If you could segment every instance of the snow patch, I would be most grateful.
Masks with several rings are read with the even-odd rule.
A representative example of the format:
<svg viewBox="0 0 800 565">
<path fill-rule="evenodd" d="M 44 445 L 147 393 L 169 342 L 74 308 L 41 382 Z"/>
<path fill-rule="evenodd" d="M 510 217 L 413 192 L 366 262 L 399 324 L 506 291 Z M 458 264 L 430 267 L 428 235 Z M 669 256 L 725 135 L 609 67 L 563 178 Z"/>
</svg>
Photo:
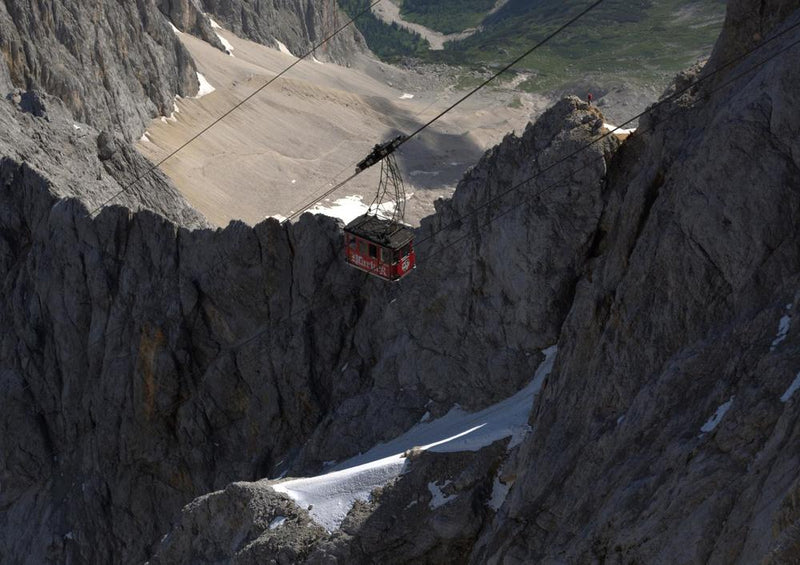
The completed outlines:
<svg viewBox="0 0 800 565">
<path fill-rule="evenodd" d="M 422 423 L 424 423 L 430 420 L 431 416 L 430 412 L 428 411 L 426 411 L 424 415 L 421 418 L 419 422 Z"/>
<path fill-rule="evenodd" d="M 222 29 L 222 27 L 212 18 L 206 14 L 207 17 L 212 28 L 213 29 Z"/>
<path fill-rule="evenodd" d="M 295 57 L 294 56 L 285 44 L 276 39 L 275 40 L 278 46 L 278 48 L 280 52 L 290 56 Z"/>
<path fill-rule="evenodd" d="M 414 95 L 412 94 L 407 93 L 403 93 L 400 97 L 401 100 L 412 99 L 414 98 Z"/>
<path fill-rule="evenodd" d="M 278 516 L 272 520 L 269 525 L 269 530 L 274 530 L 280 527 L 286 522 L 287 518 L 283 516 Z"/>
<path fill-rule="evenodd" d="M 326 64 L 316 58 L 313 54 L 312 57 L 311 56 L 313 62 L 320 65 L 323 65 Z"/>
<path fill-rule="evenodd" d="M 511 487 L 511 484 L 507 484 L 500 481 L 499 474 L 494 480 L 491 496 L 487 502 L 487 506 L 497 512 L 500 508 L 506 499 Z"/>
<path fill-rule="evenodd" d="M 800 387 L 800 372 L 798 374 L 792 383 L 789 387 L 780 398 L 781 402 L 786 403 Z"/>
<path fill-rule="evenodd" d="M 775 350 L 779 344 L 783 342 L 786 338 L 790 328 L 791 316 L 787 314 L 780 319 L 779 324 L 778 331 L 775 338 L 772 342 L 770 346 L 770 350 L 771 352 Z"/>
<path fill-rule="evenodd" d="M 268 216 L 268 218 L 272 218 L 278 220 L 279 222 L 283 222 L 287 219 L 286 217 L 279 214 L 274 214 L 276 215 Z"/>
<path fill-rule="evenodd" d="M 707 433 L 713 431 L 731 407 L 735 397 L 731 396 L 729 400 L 718 407 L 714 415 L 709 418 L 701 428 L 701 433 Z"/>
<path fill-rule="evenodd" d="M 227 39 L 224 38 L 221 34 L 217 33 L 216 34 L 223 46 L 226 50 L 228 55 L 232 57 L 234 56 L 233 54 L 234 48 Z"/>
<path fill-rule="evenodd" d="M 169 24 L 175 34 L 180 35 L 183 33 L 170 21 Z"/>
<path fill-rule="evenodd" d="M 435 482 L 430 482 L 428 485 L 428 489 L 432 496 L 429 506 L 433 510 L 453 501 L 458 496 L 454 495 L 447 495 L 437 486 Z M 442 486 L 442 488 L 446 487 L 453 481 L 447 480 Z"/>
<path fill-rule="evenodd" d="M 364 214 L 369 210 L 369 206 L 364 203 L 362 197 L 358 195 L 353 195 L 338 199 L 328 205 L 319 204 L 307 211 L 313 214 L 321 214 L 337 218 L 347 223 Z M 378 216 L 386 218 L 391 217 L 396 205 L 394 202 L 387 202 L 382 204 L 378 210 Z"/>
<path fill-rule="evenodd" d="M 197 76 L 199 83 L 199 89 L 197 94 L 194 98 L 198 99 L 211 93 L 216 90 L 206 79 L 201 73 L 197 72 Z"/>
<path fill-rule="evenodd" d="M 637 130 L 635 128 L 626 129 L 624 128 L 619 128 L 619 127 L 609 123 L 604 123 L 603 126 L 611 132 L 615 134 L 630 134 Z"/>
<path fill-rule="evenodd" d="M 537 369 L 531 382 L 516 394 L 479 412 L 469 413 L 456 406 L 441 418 L 416 425 L 399 437 L 386 443 L 378 444 L 368 451 L 343 462 L 331 469 L 329 473 L 314 477 L 295 479 L 273 484 L 272 488 L 289 496 L 302 508 L 312 507 L 309 512 L 313 520 L 329 531 L 337 530 L 356 500 L 368 501 L 372 491 L 398 477 L 404 470 L 407 463 L 404 453 L 413 448 L 443 453 L 470 451 L 477 451 L 499 440 L 527 432 L 529 428 L 527 422 L 535 399 L 547 375 L 551 372 L 558 348 L 553 346 L 541 352 L 546 356 Z"/>
<path fill-rule="evenodd" d="M 73 123 L 73 128 L 76 130 L 81 130 L 81 126 L 80 126 L 77 124 Z"/>
<path fill-rule="evenodd" d="M 145 131 L 141 137 L 140 140 L 142 142 L 151 142 L 150 138 L 149 137 L 149 132 Z"/>
</svg>

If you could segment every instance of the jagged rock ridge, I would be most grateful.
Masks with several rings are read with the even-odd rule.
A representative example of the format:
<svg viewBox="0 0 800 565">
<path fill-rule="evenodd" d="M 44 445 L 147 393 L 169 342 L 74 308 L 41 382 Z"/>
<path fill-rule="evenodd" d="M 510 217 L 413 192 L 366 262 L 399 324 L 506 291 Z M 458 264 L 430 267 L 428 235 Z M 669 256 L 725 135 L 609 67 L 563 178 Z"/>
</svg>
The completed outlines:
<svg viewBox="0 0 800 565">
<path fill-rule="evenodd" d="M 12 562 L 140 562 L 149 556 L 184 502 L 234 481 L 274 475 L 292 463 L 293 472 L 318 470 L 325 459 L 346 457 L 413 424 L 428 407 L 436 416 L 455 402 L 477 408 L 514 391 L 530 377 L 544 347 L 558 341 L 561 353 L 531 421 L 534 432 L 502 468 L 516 480 L 506 503 L 496 515 L 481 508 L 503 446 L 492 446 L 478 457 L 421 456 L 408 476 L 353 513 L 343 535 L 328 538 L 285 501 L 244 485 L 199 499 L 182 517 L 194 546 L 165 539 L 162 552 L 220 544 L 210 554 L 214 561 L 306 557 L 312 562 L 418 558 L 506 562 L 586 562 L 611 560 L 656 562 L 782 562 L 797 555 L 796 466 L 790 446 L 796 443 L 797 399 L 782 400 L 794 375 L 797 339 L 790 326 L 782 341 L 774 336 L 780 318 L 797 308 L 798 122 L 789 102 L 798 78 L 791 59 L 783 56 L 729 91 L 696 93 L 646 121 L 609 164 L 615 142 L 582 154 L 569 181 L 559 169 L 537 179 L 529 193 L 556 186 L 521 205 L 516 195 L 469 215 L 419 250 L 435 258 L 400 285 L 388 288 L 341 265 L 338 227 L 331 219 L 306 217 L 290 228 L 268 221 L 252 229 L 238 223 L 217 231 L 183 229 L 151 213 L 110 208 L 91 221 L 81 205 L 54 196 L 69 193 L 70 177 L 46 168 L 59 148 L 45 143 L 34 168 L 23 151 L 0 162 L 0 274 L 3 295 L 0 332 L 2 367 L 0 549 Z M 510 137 L 474 168 L 457 191 L 419 231 L 423 239 L 596 136 L 597 113 L 574 99 L 560 103 L 520 137 Z M 470 513 L 462 536 L 428 538 L 413 551 L 393 555 L 391 547 L 447 524 L 442 513 L 409 514 L 417 528 L 397 537 L 379 535 L 408 497 L 441 471 L 462 472 Z M 225 522 L 222 532 L 262 534 L 276 509 L 291 517 L 305 550 L 294 554 L 298 537 L 264 539 L 248 549 L 216 536 L 209 521 L 217 514 L 236 518 L 247 507 L 253 528 Z M 63 126 L 13 100 L 3 106 L 4 119 L 64 134 Z M 731 408 L 713 431 L 702 432 L 706 419 L 733 396 Z M 101 161 L 85 154 L 84 179 Z M 483 224 L 508 209 L 502 220 Z"/>
</svg>

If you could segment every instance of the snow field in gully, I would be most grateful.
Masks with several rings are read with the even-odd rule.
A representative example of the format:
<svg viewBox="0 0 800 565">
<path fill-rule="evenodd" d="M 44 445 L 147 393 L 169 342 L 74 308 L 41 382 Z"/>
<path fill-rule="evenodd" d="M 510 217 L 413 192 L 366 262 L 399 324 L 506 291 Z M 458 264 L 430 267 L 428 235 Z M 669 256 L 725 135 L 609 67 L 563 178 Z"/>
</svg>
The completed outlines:
<svg viewBox="0 0 800 565">
<path fill-rule="evenodd" d="M 519 444 L 530 429 L 527 423 L 533 404 L 546 376 L 551 372 L 558 348 L 553 346 L 541 352 L 546 356 L 537 369 L 531 382 L 516 394 L 481 411 L 469 413 L 457 406 L 437 420 L 420 422 L 401 436 L 389 442 L 377 445 L 370 450 L 334 466 L 330 472 L 319 476 L 289 480 L 271 485 L 275 491 L 287 494 L 302 508 L 311 507 L 310 514 L 313 520 L 329 531 L 337 530 L 356 500 L 368 501 L 372 491 L 398 477 L 407 469 L 407 461 L 403 453 L 413 448 L 441 453 L 477 451 L 499 440 L 510 437 L 509 450 Z"/>
</svg>

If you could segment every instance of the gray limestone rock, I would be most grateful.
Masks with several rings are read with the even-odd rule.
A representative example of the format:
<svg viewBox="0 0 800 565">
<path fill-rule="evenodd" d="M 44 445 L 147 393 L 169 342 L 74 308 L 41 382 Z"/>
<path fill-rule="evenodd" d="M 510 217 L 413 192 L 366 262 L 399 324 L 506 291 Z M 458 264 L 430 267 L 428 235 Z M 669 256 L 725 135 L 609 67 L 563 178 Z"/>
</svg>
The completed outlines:
<svg viewBox="0 0 800 565">
<path fill-rule="evenodd" d="M 492 511 L 486 504 L 497 469 L 506 456 L 507 439 L 475 452 L 445 454 L 423 453 L 409 461 L 406 471 L 397 480 L 374 492 L 368 502 L 356 501 L 338 532 L 330 533 L 314 523 L 307 512 L 288 498 L 273 491 L 268 481 L 231 484 L 222 491 L 203 496 L 193 501 L 182 510 L 180 519 L 160 543 L 149 565 L 184 563 L 211 563 L 245 565 L 280 564 L 332 565 L 381 563 L 386 564 L 410 563 L 451 564 L 463 563 L 468 557 L 475 538 Z M 438 489 L 441 499 L 433 499 Z"/>
<path fill-rule="evenodd" d="M 106 161 L 112 158 L 117 151 L 117 145 L 111 134 L 107 131 L 103 131 L 98 135 L 97 140 L 98 156 L 101 161 Z"/>
<path fill-rule="evenodd" d="M 208 18 L 203 12 L 199 0 L 159 0 L 159 8 L 179 30 L 186 32 L 199 37 L 222 51 L 228 52 L 214 31 Z"/>
<path fill-rule="evenodd" d="M 577 286 L 572 308 L 561 332 L 557 364 L 543 391 L 543 402 L 531 421 L 534 431 L 522 447 L 518 462 L 518 477 L 504 512 L 484 531 L 471 562 L 529 562 L 758 563 L 768 555 L 797 558 L 792 505 L 796 490 L 796 445 L 800 432 L 796 399 L 784 397 L 796 374 L 797 343 L 791 330 L 785 340 L 776 336 L 781 318 L 795 313 L 800 285 L 797 221 L 800 179 L 800 120 L 792 102 L 800 77 L 794 58 L 786 53 L 725 88 L 687 95 L 643 121 L 647 128 L 627 141 L 611 166 L 605 206 L 598 234 L 598 249 Z M 733 78 L 800 36 L 796 33 L 729 70 Z M 712 415 L 730 408 L 714 428 Z M 787 24 L 800 23 L 800 11 Z"/>
<path fill-rule="evenodd" d="M 12 563 L 254 561 L 326 563 L 397 559 L 521 563 L 778 563 L 797 558 L 799 398 L 791 393 L 800 357 L 800 337 L 791 318 L 799 307 L 800 122 L 793 102 L 800 78 L 795 56 L 779 56 L 733 85 L 688 91 L 682 98 L 653 110 L 621 147 L 614 137 L 598 141 L 600 113 L 574 97 L 563 100 L 519 136 L 511 135 L 484 157 L 417 232 L 419 268 L 392 287 L 342 264 L 340 223 L 308 214 L 289 226 L 270 219 L 252 228 L 238 222 L 212 232 L 159 175 L 145 176 L 151 165 L 122 142 L 106 161 L 98 160 L 98 129 L 73 116 L 90 116 L 93 124 L 117 124 L 130 133 L 157 100 L 170 100 L 190 65 L 169 67 L 172 32 L 150 3 L 101 5 L 106 10 L 86 64 L 106 80 L 87 78 L 86 89 L 60 88 L 60 74 L 47 54 L 79 47 L 61 0 L 41 15 L 42 27 L 24 25 L 35 6 L 18 2 L 0 6 L 1 45 L 15 84 L 40 82 L 65 102 L 39 93 L 40 113 L 21 110 L 24 95 L 0 103 L 0 285 L 0 553 Z M 505 456 L 502 444 L 474 454 L 416 457 L 410 473 L 353 511 L 341 532 L 329 536 L 307 522 L 307 515 L 264 487 L 230 483 L 319 470 L 324 460 L 342 459 L 408 429 L 428 409 L 435 418 L 456 403 L 476 409 L 509 395 L 531 379 L 544 347 L 556 343 L 560 352 L 530 420 L 533 431 L 502 469 L 511 493 L 497 514 L 486 511 L 487 487 Z M 138 65 L 103 51 L 111 29 L 125 46 L 157 58 L 153 90 L 145 92 Z M 223 22 L 263 30 L 265 13 L 230 2 L 213 6 Z M 455 503 L 426 511 L 425 485 L 448 476 Z M 126 187 L 123 203 L 92 216 L 76 196 L 93 208 Z M 762 22 L 778 21 L 788 4 L 763 4 Z M 75 7 L 76 28 L 87 34 L 93 12 Z M 43 37 L 30 58 L 20 51 L 37 28 Z M 287 529 L 268 530 L 278 511 L 290 515 Z M 762 59 L 763 52 L 725 74 L 729 78 Z M 757 9 L 756 3 L 736 1 L 730 10 Z M 152 41 L 126 43 L 144 28 Z M 742 33 L 730 16 L 726 37 Z M 132 103 L 102 106 L 107 96 Z"/>
<path fill-rule="evenodd" d="M 61 98 L 78 121 L 103 129 L 117 129 L 130 141 L 138 138 L 145 125 L 153 116 L 171 114 L 175 94 L 192 95 L 198 87 L 194 63 L 151 0 L 134 3 L 106 0 L 92 5 L 68 0 L 54 0 L 45 4 L 28 0 L 9 0 L 0 4 L 0 52 L 12 84 L 26 91 L 39 90 Z M 6 72 L 0 70 L 0 85 Z"/>
<path fill-rule="evenodd" d="M 276 40 L 284 43 L 292 53 L 298 56 L 304 55 L 314 46 L 330 36 L 346 23 L 349 19 L 339 8 L 335 1 L 329 0 L 310 2 L 303 0 L 264 0 L 254 3 L 241 0 L 201 0 L 204 10 L 213 15 L 221 24 L 238 35 L 266 45 L 276 46 Z M 315 55 L 318 59 L 346 63 L 356 54 L 367 50 L 362 36 L 354 26 L 349 26 L 318 50 Z"/>
</svg>

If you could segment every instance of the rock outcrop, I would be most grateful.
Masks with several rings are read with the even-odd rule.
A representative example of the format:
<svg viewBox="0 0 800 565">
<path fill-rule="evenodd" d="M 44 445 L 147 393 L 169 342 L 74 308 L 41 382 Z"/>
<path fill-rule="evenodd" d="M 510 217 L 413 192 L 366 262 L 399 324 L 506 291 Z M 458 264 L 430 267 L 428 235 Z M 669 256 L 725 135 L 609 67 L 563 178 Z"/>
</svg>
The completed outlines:
<svg viewBox="0 0 800 565">
<path fill-rule="evenodd" d="M 788 325 L 798 306 L 800 282 L 798 215 L 800 208 L 800 120 L 792 102 L 800 77 L 792 51 L 759 64 L 800 38 L 796 30 L 715 79 L 715 90 L 701 86 L 672 105 L 653 112 L 612 163 L 595 257 L 588 261 L 559 340 L 559 357 L 517 461 L 518 477 L 505 508 L 483 534 L 471 562 L 623 563 L 759 563 L 768 556 L 800 555 L 796 532 L 797 443 L 800 438 L 800 397 L 789 393 L 797 372 L 798 336 Z M 794 14 L 782 27 L 800 24 L 796 1 Z"/>
<path fill-rule="evenodd" d="M 208 17 L 204 12 L 200 4 L 199 0 L 160 0 L 159 4 L 159 8 L 169 19 L 174 26 L 181 31 L 189 33 L 200 38 L 223 51 L 227 51 L 220 39 L 216 34 Z"/>
<path fill-rule="evenodd" d="M 12 86 L 26 91 L 39 90 L 62 99 L 78 122 L 88 123 L 99 129 L 111 129 L 121 132 L 128 141 L 137 139 L 150 119 L 157 115 L 169 115 L 173 109 L 175 95 L 192 95 L 197 92 L 198 84 L 194 62 L 151 0 L 133 3 L 107 0 L 91 4 L 62 0 L 43 3 L 29 0 L 8 0 L 0 4 L 0 86 L 4 84 L 5 66 Z M 0 92 L 4 97 L 10 88 Z"/>
<path fill-rule="evenodd" d="M 343 265 L 339 257 L 340 233 L 335 220 L 307 215 L 290 228 L 271 220 L 252 228 L 236 223 L 221 231 L 188 231 L 149 213 L 107 207 L 92 221 L 78 202 L 56 202 L 40 173 L 7 159 L 3 197 L 3 318 L 16 322 L 0 329 L 7 403 L 1 422 L 5 473 L 14 480 L 1 496 L 12 510 L 4 518 L 0 547 L 16 561 L 40 562 L 76 559 L 86 563 L 143 560 L 180 507 L 191 498 L 239 479 L 255 479 L 275 473 L 303 446 L 295 468 L 318 468 L 323 460 L 348 455 L 399 432 L 420 417 L 426 403 L 441 410 L 458 401 L 475 408 L 518 389 L 539 362 L 538 350 L 551 343 L 566 312 L 570 290 L 601 211 L 601 179 L 606 167 L 602 148 L 584 153 L 585 170 L 575 175 L 569 191 L 575 218 L 564 232 L 551 210 L 566 206 L 568 194 L 553 192 L 549 201 L 513 211 L 521 226 L 555 245 L 534 247 L 507 232 L 513 225 L 495 223 L 490 230 L 477 231 L 485 214 L 448 233 L 450 238 L 480 234 L 480 245 L 466 252 L 441 240 L 433 247 L 441 256 L 404 287 L 388 288 Z M 484 203 L 592 136 L 598 116 L 576 99 L 563 102 L 520 138 L 510 137 L 467 178 L 460 199 L 440 205 L 452 215 Z M 493 289 L 491 273 L 501 270 L 514 239 L 521 250 L 519 269 L 544 279 L 554 264 L 564 272 L 538 291 L 543 297 L 525 306 L 503 296 L 514 291 L 513 282 Z M 46 516 L 38 530 L 20 534 L 33 516 Z M 515 377 L 487 380 L 487 364 Z M 464 332 L 461 316 L 476 311 L 473 327 Z M 489 337 L 501 319 L 502 344 Z M 452 286 L 431 294 L 430 286 L 447 280 Z M 539 162 L 526 157 L 533 146 L 539 146 Z M 422 314 L 409 319 L 399 315 L 414 308 Z M 410 336 L 404 330 L 404 318 L 414 324 Z M 492 176 L 491 191 L 482 190 L 488 174 Z M 536 186 L 544 188 L 553 177 L 541 178 Z"/>
<path fill-rule="evenodd" d="M 323 0 L 311 2 L 306 0 L 264 0 L 254 3 L 243 0 L 201 0 L 205 11 L 211 14 L 225 27 L 240 36 L 267 45 L 276 46 L 276 41 L 282 42 L 294 55 L 301 56 L 346 24 L 349 18 L 340 10 L 336 0 Z M 352 60 L 355 55 L 367 50 L 363 37 L 354 26 L 349 26 L 318 50 L 314 55 L 319 59 L 332 61 L 343 64 Z"/>
</svg>

